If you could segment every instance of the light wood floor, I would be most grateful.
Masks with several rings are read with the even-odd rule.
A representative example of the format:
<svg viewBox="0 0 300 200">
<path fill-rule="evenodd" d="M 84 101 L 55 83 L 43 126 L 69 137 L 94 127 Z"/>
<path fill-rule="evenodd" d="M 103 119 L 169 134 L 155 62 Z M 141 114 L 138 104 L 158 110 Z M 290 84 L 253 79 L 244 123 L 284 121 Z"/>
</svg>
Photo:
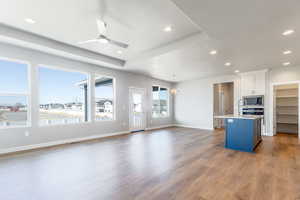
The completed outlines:
<svg viewBox="0 0 300 200">
<path fill-rule="evenodd" d="M 265 137 L 256 154 L 234 151 L 223 148 L 223 131 L 214 131 L 214 132 L 183 128 L 171 128 L 87 142 L 78 144 L 67 145 L 0 157 L 0 200 L 7 200 L 155 200 L 211 200 L 215 199 L 222 200 L 244 200 L 248 199 L 259 200 L 273 200 L 300 199 L 300 146 L 297 138 L 289 135 L 281 135 L 274 137 Z"/>
</svg>

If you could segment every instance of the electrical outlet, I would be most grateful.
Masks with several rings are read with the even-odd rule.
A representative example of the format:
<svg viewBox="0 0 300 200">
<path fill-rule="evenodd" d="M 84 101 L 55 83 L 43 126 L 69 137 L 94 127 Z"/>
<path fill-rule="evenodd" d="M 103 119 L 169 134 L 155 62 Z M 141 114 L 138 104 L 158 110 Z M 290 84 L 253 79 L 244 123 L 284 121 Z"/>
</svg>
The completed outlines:
<svg viewBox="0 0 300 200">
<path fill-rule="evenodd" d="M 24 135 L 27 137 L 31 135 L 30 134 L 29 131 L 25 131 Z"/>
</svg>

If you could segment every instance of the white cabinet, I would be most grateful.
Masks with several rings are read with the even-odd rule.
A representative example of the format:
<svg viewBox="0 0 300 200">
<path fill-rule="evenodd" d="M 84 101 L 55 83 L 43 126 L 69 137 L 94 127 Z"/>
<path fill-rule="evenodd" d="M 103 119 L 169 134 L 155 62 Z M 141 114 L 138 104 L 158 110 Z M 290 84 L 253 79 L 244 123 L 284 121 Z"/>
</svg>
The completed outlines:
<svg viewBox="0 0 300 200">
<path fill-rule="evenodd" d="M 241 96 L 258 95 L 265 95 L 266 81 L 266 70 L 261 70 L 263 71 L 255 71 L 251 72 L 243 73 L 240 74 L 241 78 Z"/>
</svg>

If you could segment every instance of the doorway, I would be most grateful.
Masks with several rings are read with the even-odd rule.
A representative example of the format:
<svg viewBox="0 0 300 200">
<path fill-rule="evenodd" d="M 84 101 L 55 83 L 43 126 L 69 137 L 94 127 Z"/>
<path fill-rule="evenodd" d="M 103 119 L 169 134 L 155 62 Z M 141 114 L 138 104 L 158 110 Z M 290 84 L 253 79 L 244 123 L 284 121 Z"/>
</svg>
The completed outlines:
<svg viewBox="0 0 300 200">
<path fill-rule="evenodd" d="M 229 82 L 225 83 L 218 83 L 213 85 L 214 99 L 214 116 L 226 115 L 235 113 L 234 112 L 234 83 L 232 82 Z M 222 119 L 218 119 L 214 118 L 214 124 L 213 124 L 215 129 L 222 128 L 224 128 L 224 120 Z"/>
<path fill-rule="evenodd" d="M 145 98 L 146 90 L 143 88 L 129 88 L 129 128 L 131 132 L 143 131 L 146 127 L 146 122 L 145 103 Z"/>
<path fill-rule="evenodd" d="M 286 84 L 274 85 L 273 90 L 273 133 L 274 135 L 279 134 L 288 134 L 296 136 L 300 135 L 299 134 L 299 115 L 298 117 L 299 111 L 299 86 L 298 82 L 293 84 Z"/>
</svg>

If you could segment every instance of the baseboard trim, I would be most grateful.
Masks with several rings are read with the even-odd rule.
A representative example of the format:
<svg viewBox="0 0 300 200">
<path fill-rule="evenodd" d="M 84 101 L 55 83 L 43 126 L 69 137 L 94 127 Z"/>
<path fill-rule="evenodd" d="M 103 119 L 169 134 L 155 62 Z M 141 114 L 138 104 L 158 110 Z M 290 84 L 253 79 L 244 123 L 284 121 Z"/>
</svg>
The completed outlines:
<svg viewBox="0 0 300 200">
<path fill-rule="evenodd" d="M 262 136 L 272 137 L 274 136 L 270 133 L 263 133 Z"/>
<path fill-rule="evenodd" d="M 201 127 L 187 125 L 181 124 L 176 124 L 173 126 L 188 128 L 198 129 L 205 130 L 211 130 L 209 131 L 215 130 L 213 128 Z"/>
<path fill-rule="evenodd" d="M 167 128 L 176 126 L 173 124 L 169 124 L 167 125 L 157 126 L 153 127 L 149 127 L 144 130 L 148 131 L 153 130 Z"/>
<path fill-rule="evenodd" d="M 1 155 L 18 152 L 31 150 L 36 149 L 44 148 L 54 146 L 66 144 L 69 144 L 77 142 L 81 142 L 90 140 L 103 138 L 108 137 L 122 135 L 131 133 L 128 131 L 122 131 L 120 132 L 110 133 L 108 134 L 94 135 L 86 137 L 76 138 L 62 140 L 50 142 L 24 146 L 9 148 L 0 150 L 0 155 Z"/>
</svg>

